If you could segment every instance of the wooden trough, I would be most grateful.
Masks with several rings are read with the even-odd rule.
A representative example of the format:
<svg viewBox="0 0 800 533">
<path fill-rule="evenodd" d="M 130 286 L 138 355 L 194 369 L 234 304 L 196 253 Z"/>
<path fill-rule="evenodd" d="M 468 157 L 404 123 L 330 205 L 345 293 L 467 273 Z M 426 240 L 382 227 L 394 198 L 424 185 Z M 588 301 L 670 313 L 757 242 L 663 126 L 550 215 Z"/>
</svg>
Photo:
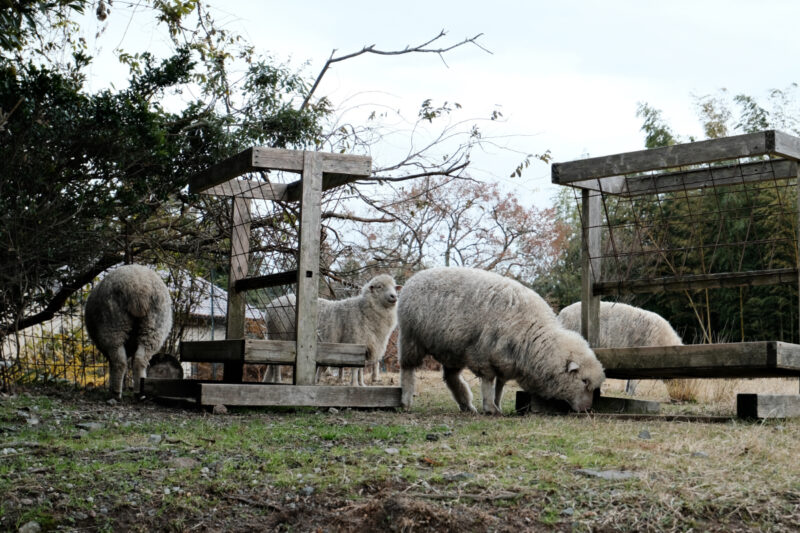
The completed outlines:
<svg viewBox="0 0 800 533">
<path fill-rule="evenodd" d="M 317 365 L 345 367 L 364 367 L 367 349 L 361 345 L 322 343 L 317 342 L 317 311 L 321 217 L 321 192 L 369 176 L 372 158 L 353 155 L 254 147 L 217 164 L 190 179 L 190 192 L 232 197 L 232 220 L 226 340 L 189 342 L 181 343 L 181 361 L 219 363 L 224 367 L 222 382 L 205 382 L 194 380 L 158 380 L 145 378 L 142 382 L 143 392 L 148 396 L 168 398 L 187 398 L 203 405 L 379 407 L 400 407 L 400 387 L 378 387 L 316 386 L 314 380 Z M 300 203 L 300 232 L 297 270 L 259 277 L 248 277 L 250 249 L 251 202 L 267 200 Z M 296 341 L 245 339 L 246 291 L 296 283 Z M 243 383 L 244 364 L 277 364 L 294 366 L 293 384 Z M 301 173 L 301 180 L 286 184 L 237 179 L 245 173 L 269 170 Z"/>
<path fill-rule="evenodd" d="M 790 283 L 797 284 L 800 271 L 797 264 L 790 268 L 771 268 L 757 271 L 703 272 L 645 279 L 603 279 L 603 263 L 608 254 L 602 250 L 604 227 L 612 234 L 606 200 L 611 197 L 628 198 L 651 195 L 662 199 L 667 194 L 701 189 L 710 191 L 731 186 L 747 187 L 768 180 L 796 180 L 795 193 L 799 183 L 800 139 L 781 131 L 770 131 L 552 164 L 552 183 L 580 189 L 582 235 L 581 332 L 592 346 L 597 346 L 600 298 L 607 295 Z M 785 377 L 800 376 L 800 346 L 776 341 L 609 349 L 595 349 L 608 378 L 627 379 Z M 761 418 L 800 416 L 800 395 L 739 395 L 736 409 L 740 416 Z M 800 236 L 794 234 L 795 245 L 800 246 Z M 800 228 L 796 218 L 792 222 L 793 227 Z M 610 237 L 612 248 L 617 243 Z"/>
</svg>

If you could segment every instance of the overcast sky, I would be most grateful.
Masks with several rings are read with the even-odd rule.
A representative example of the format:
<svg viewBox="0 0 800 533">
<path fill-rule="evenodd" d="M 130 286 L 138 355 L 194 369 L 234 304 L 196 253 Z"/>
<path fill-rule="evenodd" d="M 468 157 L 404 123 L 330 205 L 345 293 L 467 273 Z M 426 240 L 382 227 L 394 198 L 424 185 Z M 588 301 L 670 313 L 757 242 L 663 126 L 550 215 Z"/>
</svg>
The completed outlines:
<svg viewBox="0 0 800 533">
<path fill-rule="evenodd" d="M 335 105 L 358 93 L 363 102 L 378 102 L 412 113 L 425 98 L 462 104 L 462 117 L 487 117 L 496 108 L 506 119 L 486 130 L 511 148 L 524 153 L 541 153 L 549 149 L 556 162 L 644 148 L 636 108 L 643 101 L 659 109 L 677 134 L 703 136 L 694 109 L 693 95 L 711 94 L 722 88 L 763 99 L 771 88 L 782 89 L 799 80 L 796 64 L 800 54 L 797 24 L 800 19 L 800 1 L 693 0 L 647 1 L 420 1 L 269 1 L 209 0 L 218 22 L 248 39 L 263 53 L 301 68 L 313 79 L 334 48 L 345 54 L 373 44 L 379 49 L 394 50 L 423 43 L 444 29 L 448 34 L 442 45 L 483 33 L 479 41 L 491 54 L 469 45 L 446 54 L 446 64 L 435 55 L 385 57 L 363 56 L 338 64 L 328 73 L 316 94 L 329 96 Z M 546 205 L 554 193 L 548 164 L 536 164 L 520 180 L 507 178 L 520 156 L 493 150 L 475 157 L 475 175 L 515 187 L 537 205 Z M 93 44 L 109 55 L 117 44 L 129 51 L 158 46 L 164 38 L 149 19 L 130 19 L 130 12 L 117 2 L 102 40 Z M 117 74 L 109 62 L 97 61 L 92 80 L 98 87 Z"/>
</svg>

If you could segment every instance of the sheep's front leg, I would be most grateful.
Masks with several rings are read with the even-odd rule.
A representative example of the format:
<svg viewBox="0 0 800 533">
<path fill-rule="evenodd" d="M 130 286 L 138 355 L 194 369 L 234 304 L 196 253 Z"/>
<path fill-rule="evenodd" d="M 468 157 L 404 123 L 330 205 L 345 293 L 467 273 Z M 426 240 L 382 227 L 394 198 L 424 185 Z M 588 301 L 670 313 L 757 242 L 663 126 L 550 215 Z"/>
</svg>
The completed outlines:
<svg viewBox="0 0 800 533">
<path fill-rule="evenodd" d="M 141 379 L 146 377 L 146 371 L 149 361 L 149 356 L 147 355 L 144 346 L 139 345 L 136 350 L 133 360 L 132 365 L 133 389 L 136 394 L 140 392 Z"/>
<path fill-rule="evenodd" d="M 444 367 L 443 372 L 444 376 L 444 380 L 455 400 L 458 404 L 460 409 L 464 412 L 471 412 L 477 415 L 477 409 L 472 405 L 473 395 L 468 385 L 461 375 L 462 369 L 457 369 Z"/>
<path fill-rule="evenodd" d="M 107 354 L 109 360 L 110 374 L 110 387 L 112 395 L 121 400 L 124 380 L 127 369 L 127 365 L 126 354 L 124 346 L 118 346 Z"/>
<path fill-rule="evenodd" d="M 495 380 L 481 377 L 481 387 L 483 407 L 483 411 L 485 414 L 500 415 L 502 414 L 496 403 L 495 384 Z"/>
</svg>

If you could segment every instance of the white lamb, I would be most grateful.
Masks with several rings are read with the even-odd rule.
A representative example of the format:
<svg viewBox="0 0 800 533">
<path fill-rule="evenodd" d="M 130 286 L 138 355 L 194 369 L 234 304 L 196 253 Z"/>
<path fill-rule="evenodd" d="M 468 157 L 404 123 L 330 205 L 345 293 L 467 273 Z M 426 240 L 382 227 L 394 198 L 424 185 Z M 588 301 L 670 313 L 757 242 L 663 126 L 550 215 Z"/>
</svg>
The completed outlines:
<svg viewBox="0 0 800 533">
<path fill-rule="evenodd" d="M 600 306 L 598 340 L 596 348 L 611 348 L 683 345 L 682 339 L 665 318 L 655 313 L 636 307 L 622 303 L 608 302 L 601 302 Z M 558 316 L 560 323 L 568 329 L 579 332 L 581 327 L 581 302 L 576 302 L 562 309 Z M 634 394 L 637 381 L 629 380 L 626 386 L 626 392 Z"/>
<path fill-rule="evenodd" d="M 92 291 L 87 300 L 85 310 L 86 327 L 91 338 L 99 350 L 109 360 L 110 374 L 110 388 L 113 395 L 121 399 L 123 385 L 128 368 L 128 359 L 132 359 L 132 369 L 134 391 L 139 392 L 140 379 L 144 377 L 151 357 L 161 348 L 172 326 L 172 309 L 169 291 L 159 275 L 150 269 L 140 265 L 124 265 L 108 273 Z"/>
<path fill-rule="evenodd" d="M 590 408 L 595 390 L 600 387 L 604 379 L 603 368 L 581 335 L 560 327 L 552 309 L 538 294 L 515 281 L 487 271 L 465 268 L 435 268 L 417 273 L 404 286 L 398 307 L 399 349 L 403 406 L 409 408 L 412 403 L 415 385 L 414 370 L 420 366 L 425 355 L 431 355 L 443 365 L 444 380 L 462 411 L 477 412 L 472 403 L 472 393 L 460 373 L 467 367 L 480 378 L 484 413 L 499 414 L 504 384 L 513 379 L 525 390 L 541 398 L 566 400 L 574 411 L 583 411 Z"/>
<path fill-rule="evenodd" d="M 375 380 L 377 366 L 384 356 L 389 337 L 397 323 L 397 295 L 395 282 L 391 276 L 384 274 L 375 277 L 362 287 L 359 295 L 341 300 L 328 300 L 320 298 L 318 302 L 318 341 L 323 342 L 362 344 L 367 347 L 366 364 L 373 369 L 373 381 Z M 267 338 L 281 340 L 294 340 L 296 331 L 294 310 L 296 306 L 295 295 L 289 293 L 274 300 L 267 306 Z M 364 386 L 363 368 L 353 369 L 352 385 Z M 268 372 L 268 379 L 274 380 L 274 372 Z"/>
</svg>

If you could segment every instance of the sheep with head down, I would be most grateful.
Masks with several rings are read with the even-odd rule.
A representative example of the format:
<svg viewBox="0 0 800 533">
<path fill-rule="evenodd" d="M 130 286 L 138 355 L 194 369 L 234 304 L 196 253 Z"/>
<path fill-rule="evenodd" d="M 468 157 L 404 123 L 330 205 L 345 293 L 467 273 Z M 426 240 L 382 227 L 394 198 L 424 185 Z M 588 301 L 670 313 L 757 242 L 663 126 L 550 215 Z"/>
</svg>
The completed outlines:
<svg viewBox="0 0 800 533">
<path fill-rule="evenodd" d="M 484 413 L 499 414 L 504 384 L 514 379 L 524 390 L 541 398 L 565 400 L 575 412 L 591 408 L 594 391 L 600 387 L 604 379 L 602 366 L 582 336 L 560 326 L 552 309 L 538 294 L 515 281 L 488 271 L 461 267 L 424 270 L 412 276 L 404 286 L 398 307 L 399 349 L 403 406 L 409 408 L 412 404 L 415 385 L 414 371 L 421 365 L 425 355 L 431 355 L 442 364 L 445 382 L 462 411 L 477 412 L 472 403 L 472 393 L 460 373 L 467 367 L 480 378 Z"/>
<path fill-rule="evenodd" d="M 390 335 L 396 326 L 397 318 L 397 303 L 398 299 L 395 281 L 390 275 L 383 274 L 375 277 L 362 287 L 360 293 L 356 296 L 340 300 L 329 300 L 321 298 L 318 301 L 318 338 L 319 342 L 362 344 L 367 347 L 366 364 L 373 369 L 373 380 L 375 379 L 377 365 L 383 358 Z M 294 311 L 296 307 L 295 295 L 288 294 L 271 301 L 267 308 L 267 334 L 269 339 L 284 340 L 295 340 L 296 329 Z M 353 370 L 352 385 L 364 386 L 363 367 Z M 267 376 L 274 377 L 274 371 Z"/>
<path fill-rule="evenodd" d="M 128 360 L 132 360 L 131 368 L 134 390 L 138 393 L 141 378 L 145 377 L 150 359 L 160 348 L 166 339 L 172 326 L 172 309 L 169 291 L 159 275 L 149 268 L 139 265 L 125 265 L 107 273 L 89 295 L 85 308 L 85 322 L 90 337 L 102 354 L 108 359 L 110 370 L 110 388 L 113 396 L 121 399 L 124 380 L 129 367 Z"/>
</svg>

